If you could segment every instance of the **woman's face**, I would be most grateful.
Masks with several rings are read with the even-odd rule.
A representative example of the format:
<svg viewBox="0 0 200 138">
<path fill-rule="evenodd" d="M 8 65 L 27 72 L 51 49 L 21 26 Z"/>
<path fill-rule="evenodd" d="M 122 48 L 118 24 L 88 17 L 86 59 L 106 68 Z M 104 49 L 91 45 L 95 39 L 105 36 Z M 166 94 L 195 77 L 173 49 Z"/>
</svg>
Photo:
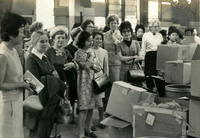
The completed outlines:
<svg viewBox="0 0 200 138">
<path fill-rule="evenodd" d="M 87 31 L 92 34 L 94 27 L 95 26 L 91 23 L 89 24 L 88 24 L 85 31 Z"/>
<path fill-rule="evenodd" d="M 60 48 L 64 46 L 65 44 L 65 34 L 57 34 L 54 39 L 54 45 L 57 47 L 55 48 Z"/>
<path fill-rule="evenodd" d="M 111 30 L 116 30 L 118 25 L 117 21 L 115 19 L 113 22 L 112 20 L 109 24 Z"/>
<path fill-rule="evenodd" d="M 169 35 L 169 39 L 173 42 L 175 42 L 177 40 L 178 34 L 176 33 L 172 33 Z"/>
<path fill-rule="evenodd" d="M 97 47 L 101 47 L 102 45 L 103 39 L 102 41 L 102 36 L 98 34 L 96 35 L 95 36 L 93 40 L 94 42 L 94 46 Z"/>
<path fill-rule="evenodd" d="M 131 36 L 131 29 L 130 28 L 126 28 L 122 30 L 122 33 L 123 39 L 128 40 L 130 40 Z"/>
<path fill-rule="evenodd" d="M 46 50 L 48 46 L 48 37 L 44 34 L 42 35 L 41 35 L 37 43 L 36 44 L 35 49 L 41 53 L 44 53 Z"/>
<path fill-rule="evenodd" d="M 142 37 L 144 33 L 143 29 L 139 28 L 136 33 L 138 38 L 142 38 Z"/>
<path fill-rule="evenodd" d="M 93 45 L 93 39 L 91 35 L 89 38 L 88 36 L 88 38 L 85 42 L 85 48 L 87 49 L 92 47 Z"/>
<path fill-rule="evenodd" d="M 18 36 L 14 37 L 13 35 L 11 39 L 11 40 L 13 44 L 13 45 L 17 45 L 21 44 L 24 34 L 24 27 L 20 28 L 18 30 L 18 33 L 19 31 Z"/>
<path fill-rule="evenodd" d="M 159 30 L 159 24 L 158 23 L 154 23 L 150 28 L 150 31 L 153 33 L 157 33 Z"/>
</svg>

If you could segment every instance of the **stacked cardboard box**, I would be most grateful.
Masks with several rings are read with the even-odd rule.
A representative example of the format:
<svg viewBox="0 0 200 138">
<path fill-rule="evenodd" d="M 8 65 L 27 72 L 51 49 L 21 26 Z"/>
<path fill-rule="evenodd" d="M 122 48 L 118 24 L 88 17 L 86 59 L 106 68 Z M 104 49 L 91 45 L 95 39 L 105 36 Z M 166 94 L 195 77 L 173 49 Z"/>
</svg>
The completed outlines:
<svg viewBox="0 0 200 138">
<path fill-rule="evenodd" d="M 184 111 L 179 111 L 168 109 L 158 108 L 149 106 L 135 105 L 133 107 L 133 138 L 140 137 L 151 136 L 168 137 L 185 138 L 186 136 L 186 127 L 187 113 Z M 156 98 L 154 102 L 158 104 L 164 102 L 171 102 L 172 100 L 173 99 L 163 98 Z M 180 104 L 180 105 L 184 107 L 188 107 L 188 101 L 176 100 L 174 101 Z"/>
<path fill-rule="evenodd" d="M 132 132 L 133 130 L 131 124 L 133 120 L 132 119 L 132 104 L 138 104 L 138 103 L 146 101 L 147 102 L 151 102 L 155 100 L 156 94 L 148 92 L 146 90 L 121 81 L 118 81 L 114 82 L 112 87 L 111 92 L 107 106 L 106 111 L 108 113 L 114 116 L 106 119 L 101 122 L 103 124 L 109 126 L 109 138 L 132 138 Z"/>
<path fill-rule="evenodd" d="M 196 49 L 193 57 L 191 63 L 191 95 L 200 99 L 200 67 L 200 45 L 198 45 Z M 189 131 L 189 135 L 196 137 L 199 137 L 200 135 L 200 101 L 198 100 L 190 99 L 189 114 L 189 123 L 194 130 L 194 132 L 190 130 Z"/>
<path fill-rule="evenodd" d="M 191 80 L 191 62 L 189 61 L 178 60 L 176 61 L 167 61 L 165 64 L 165 82 L 167 83 L 184 84 L 190 84 Z"/>
<path fill-rule="evenodd" d="M 159 70 L 164 71 L 165 69 L 165 62 L 167 61 L 184 60 L 188 60 L 189 58 L 189 45 L 159 45 L 157 49 L 157 54 L 156 69 Z"/>
</svg>

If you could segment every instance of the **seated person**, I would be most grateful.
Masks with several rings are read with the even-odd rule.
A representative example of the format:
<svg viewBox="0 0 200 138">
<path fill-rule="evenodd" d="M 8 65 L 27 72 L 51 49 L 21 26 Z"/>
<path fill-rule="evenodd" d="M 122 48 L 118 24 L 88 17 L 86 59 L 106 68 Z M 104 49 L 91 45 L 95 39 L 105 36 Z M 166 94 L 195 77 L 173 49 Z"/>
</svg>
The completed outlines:
<svg viewBox="0 0 200 138">
<path fill-rule="evenodd" d="M 170 26 L 168 30 L 168 36 L 169 40 L 168 41 L 166 44 L 174 44 L 172 45 L 177 44 L 178 44 L 177 41 L 178 31 L 176 27 L 172 26 Z"/>
</svg>

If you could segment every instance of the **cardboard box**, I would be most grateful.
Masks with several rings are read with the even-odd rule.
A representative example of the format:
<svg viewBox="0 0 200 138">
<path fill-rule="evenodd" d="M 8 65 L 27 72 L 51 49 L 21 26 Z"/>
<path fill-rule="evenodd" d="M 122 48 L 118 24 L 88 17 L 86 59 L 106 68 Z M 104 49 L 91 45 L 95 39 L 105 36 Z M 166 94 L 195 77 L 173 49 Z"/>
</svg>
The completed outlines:
<svg viewBox="0 0 200 138">
<path fill-rule="evenodd" d="M 191 81 L 191 61 L 188 61 L 179 60 L 175 61 L 167 61 L 165 64 L 165 82 L 168 83 L 185 84 L 189 84 Z"/>
<path fill-rule="evenodd" d="M 189 46 L 190 53 L 189 56 L 189 60 L 192 60 L 192 58 L 194 55 L 194 53 L 196 49 L 198 44 L 196 43 L 190 43 Z"/>
<path fill-rule="evenodd" d="M 188 60 L 189 58 L 189 45 L 159 45 L 157 49 L 157 54 L 156 69 L 159 70 L 160 70 L 164 71 L 165 69 L 165 62 L 167 61 L 184 60 Z"/>
<path fill-rule="evenodd" d="M 128 122 L 132 122 L 132 104 L 136 104 L 142 101 L 147 100 L 150 102 L 154 101 L 156 94 L 148 92 L 145 89 L 137 87 L 127 83 L 121 81 L 117 81 L 115 82 L 114 82 L 112 87 L 111 92 L 107 106 L 106 111 L 108 113 L 116 117 L 126 121 Z"/>
<path fill-rule="evenodd" d="M 177 111 L 168 109 L 158 108 L 147 106 L 134 105 L 133 108 L 133 124 L 132 122 L 133 130 L 133 137 L 151 136 L 168 137 L 172 137 L 181 138 L 186 137 L 186 129 L 187 113 L 183 111 Z M 163 98 L 156 98 L 154 103 L 169 102 L 175 99 Z M 188 101 L 174 100 L 177 102 L 181 105 L 187 107 L 188 107 Z M 176 119 L 180 117 L 184 119 L 184 121 L 181 119 Z"/>
<path fill-rule="evenodd" d="M 108 126 L 109 134 L 109 136 L 107 137 L 112 138 L 132 138 L 133 133 L 132 135 L 132 133 L 133 129 L 131 123 L 126 122 L 122 120 L 120 120 L 116 118 L 111 116 L 112 117 L 109 117 L 102 121 L 101 124 L 105 124 L 104 125 Z"/>
<path fill-rule="evenodd" d="M 195 132 L 192 132 L 191 128 L 190 130 L 189 128 L 188 135 L 195 137 L 199 137 L 200 135 L 200 101 L 194 100 L 190 100 L 189 111 L 189 122 L 190 126 L 194 129 Z"/>
<path fill-rule="evenodd" d="M 191 95 L 195 96 L 200 97 L 200 45 L 198 45 L 196 49 L 193 57 L 191 63 Z"/>
</svg>

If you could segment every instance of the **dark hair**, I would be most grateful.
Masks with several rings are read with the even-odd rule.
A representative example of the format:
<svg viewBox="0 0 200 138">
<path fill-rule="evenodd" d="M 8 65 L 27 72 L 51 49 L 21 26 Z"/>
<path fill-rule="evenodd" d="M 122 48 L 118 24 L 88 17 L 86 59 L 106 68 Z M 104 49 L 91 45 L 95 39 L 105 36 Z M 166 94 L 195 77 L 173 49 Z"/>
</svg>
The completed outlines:
<svg viewBox="0 0 200 138">
<path fill-rule="evenodd" d="M 163 36 L 167 36 L 167 30 L 163 29 L 158 32 Z"/>
<path fill-rule="evenodd" d="M 185 35 L 187 35 L 187 32 L 190 32 L 192 36 L 193 34 L 193 30 L 195 29 L 191 28 L 186 28 L 185 31 Z"/>
<path fill-rule="evenodd" d="M 73 30 L 73 29 L 78 27 L 81 26 L 81 23 L 74 23 L 74 24 L 71 30 Z"/>
<path fill-rule="evenodd" d="M 131 32 L 132 35 L 133 33 L 133 31 L 131 23 L 128 21 L 124 21 L 120 24 L 119 29 L 119 30 L 122 35 L 122 30 L 129 28 Z"/>
<path fill-rule="evenodd" d="M 96 35 L 100 35 L 102 37 L 102 41 L 104 39 L 103 34 L 101 32 L 97 31 L 95 33 L 94 31 L 92 35 L 94 39 Z"/>
<path fill-rule="evenodd" d="M 178 29 L 174 26 L 170 26 L 168 29 L 168 36 L 169 36 L 173 33 L 177 33 L 179 36 Z"/>
<path fill-rule="evenodd" d="M 10 36 L 14 36 L 14 37 L 18 36 L 19 32 L 19 30 L 20 28 L 25 26 L 27 22 L 26 22 L 25 18 L 17 14 L 10 12 L 6 12 L 2 18 L 1 23 L 1 39 L 4 41 L 8 41 L 10 40 Z"/>
<path fill-rule="evenodd" d="M 87 31 L 82 31 L 79 36 L 78 39 L 77 45 L 80 49 L 81 48 L 85 47 L 85 41 L 92 35 Z"/>
<path fill-rule="evenodd" d="M 81 28 L 84 30 L 86 30 L 88 24 L 92 23 L 94 26 L 94 21 L 90 19 L 85 20 L 81 25 Z"/>
<path fill-rule="evenodd" d="M 145 34 L 145 29 L 143 25 L 141 24 L 137 24 L 135 28 L 135 34 L 137 34 L 138 29 L 142 29 Z"/>
</svg>

